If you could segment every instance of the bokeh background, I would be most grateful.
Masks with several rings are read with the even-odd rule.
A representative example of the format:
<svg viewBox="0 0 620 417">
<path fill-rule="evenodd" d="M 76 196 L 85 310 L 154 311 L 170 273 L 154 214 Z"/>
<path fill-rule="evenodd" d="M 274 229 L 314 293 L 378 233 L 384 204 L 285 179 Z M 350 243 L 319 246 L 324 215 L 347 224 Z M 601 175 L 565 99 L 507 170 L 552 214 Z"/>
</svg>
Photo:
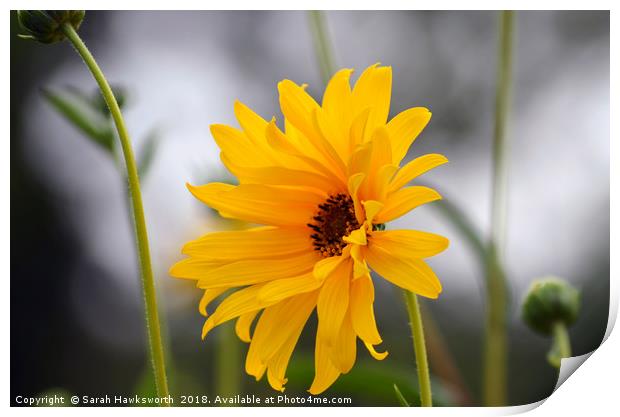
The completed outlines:
<svg viewBox="0 0 620 417">
<path fill-rule="evenodd" d="M 15 12 L 11 12 L 11 397 L 51 391 L 91 395 L 147 393 L 150 387 L 141 295 L 123 177 L 114 161 L 61 117 L 42 97 L 41 89 L 71 86 L 94 93 L 95 83 L 67 42 L 48 46 L 19 40 Z M 238 98 L 267 119 L 274 115 L 281 121 L 275 84 L 283 78 L 309 83 L 309 92 L 320 101 L 323 88 L 306 12 L 293 11 L 177 12 L 118 12 L 88 12 L 80 32 L 111 82 L 127 89 L 125 117 L 137 149 L 154 128 L 161 139 L 143 190 L 160 301 L 164 315 L 171 385 L 175 394 L 271 393 L 265 380 L 256 382 L 241 370 L 247 345 L 233 340 L 230 327 L 217 328 L 204 343 L 200 341 L 202 318 L 196 310 L 200 292 L 189 282 L 170 279 L 166 270 L 179 258 L 182 244 L 209 231 L 232 227 L 191 197 L 184 184 L 227 178 L 208 128 L 211 123 L 235 124 L 232 105 Z M 609 294 L 609 12 L 519 12 L 517 16 L 514 90 L 508 135 L 511 139 L 507 270 L 512 297 L 509 312 L 509 404 L 531 403 L 550 395 L 556 383 L 556 371 L 545 362 L 550 340 L 531 332 L 519 320 L 519 302 L 532 279 L 551 273 L 565 278 L 583 291 L 583 312 L 570 332 L 575 355 L 587 353 L 600 345 L 607 322 Z M 448 200 L 461 208 L 484 237 L 488 234 L 490 213 L 491 152 L 498 24 L 497 12 L 364 12 L 345 11 L 325 13 L 338 66 L 356 68 L 356 74 L 375 61 L 394 67 L 391 116 L 411 106 L 426 106 L 434 118 L 409 152 L 408 159 L 431 151 L 447 155 L 451 163 L 426 176 Z M 414 211 L 393 226 L 435 231 L 451 238 L 450 249 L 430 261 L 443 283 L 444 291 L 437 301 L 423 301 L 446 351 L 431 348 L 432 372 L 442 367 L 452 378 L 435 378 L 437 399 L 444 404 L 480 404 L 484 299 L 482 271 L 474 253 L 455 229 L 430 205 Z M 416 377 L 411 342 L 401 296 L 388 283 L 378 283 L 377 320 L 390 356 L 377 364 L 360 348 L 356 367 L 328 391 L 326 396 L 351 396 L 356 405 L 398 405 L 391 386 L 396 381 L 409 398 L 414 395 Z M 312 379 L 313 324 L 305 332 L 289 368 L 288 395 L 304 394 Z"/>
</svg>

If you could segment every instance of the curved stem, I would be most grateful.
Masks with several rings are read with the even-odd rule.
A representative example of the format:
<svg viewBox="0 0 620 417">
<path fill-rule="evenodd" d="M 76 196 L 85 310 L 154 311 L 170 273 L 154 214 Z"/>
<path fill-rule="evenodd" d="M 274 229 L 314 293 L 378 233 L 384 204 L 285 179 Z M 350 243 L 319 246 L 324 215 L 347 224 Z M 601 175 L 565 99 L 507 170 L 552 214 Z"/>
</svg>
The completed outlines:
<svg viewBox="0 0 620 417">
<path fill-rule="evenodd" d="M 484 368 L 484 404 L 490 406 L 501 406 L 506 404 L 506 358 L 507 354 L 506 313 L 508 294 L 505 276 L 502 267 L 502 253 L 505 239 L 507 195 L 507 177 L 508 141 L 506 137 L 506 125 L 508 114 L 512 73 L 512 47 L 514 12 L 509 10 L 501 12 L 497 85 L 496 92 L 494 137 L 493 146 L 493 178 L 491 224 L 491 238 L 487 266 L 487 308 Z"/>
<path fill-rule="evenodd" d="M 161 397 L 167 397 L 169 393 L 166 374 L 161 332 L 159 321 L 155 288 L 151 263 L 147 232 L 139 181 L 137 168 L 134 157 L 129 136 L 116 99 L 103 73 L 88 49 L 71 24 L 64 24 L 62 28 L 63 32 L 70 41 L 93 75 L 108 106 L 118 132 L 125 161 L 132 206 L 136 240 L 139 258 L 145 305 L 147 330 L 149 343 L 151 360 L 154 372 L 157 394 Z"/>
<path fill-rule="evenodd" d="M 430 376 L 424 334 L 422 319 L 419 304 L 416 295 L 407 290 L 403 290 L 409 317 L 416 359 L 418 377 L 420 393 L 420 399 L 422 407 L 432 407 L 432 394 L 430 380 Z"/>
</svg>

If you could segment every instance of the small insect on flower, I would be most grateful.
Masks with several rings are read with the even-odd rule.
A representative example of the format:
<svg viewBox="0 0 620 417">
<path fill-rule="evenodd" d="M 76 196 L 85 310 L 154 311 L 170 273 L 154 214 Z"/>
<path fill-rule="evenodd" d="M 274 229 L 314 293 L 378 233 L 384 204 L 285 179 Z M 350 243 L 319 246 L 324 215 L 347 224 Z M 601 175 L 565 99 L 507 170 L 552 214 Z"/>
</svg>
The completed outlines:
<svg viewBox="0 0 620 417">
<path fill-rule="evenodd" d="M 308 392 L 315 394 L 323 392 L 341 375 L 350 371 L 355 361 L 358 336 L 374 358 L 382 361 L 388 354 L 376 352 L 375 346 L 382 343 L 374 318 L 374 289 L 371 270 L 393 284 L 425 297 L 437 298 L 442 289 L 439 280 L 423 259 L 438 254 L 448 246 L 448 240 L 442 236 L 414 230 L 385 230 L 384 225 L 421 205 L 442 198 L 432 189 L 421 186 L 407 186 L 410 181 L 429 170 L 448 161 L 444 156 L 436 154 L 425 155 L 399 167 L 411 144 L 430 120 L 431 114 L 426 108 L 416 107 L 403 111 L 388 122 L 392 76 L 391 68 L 374 65 L 364 71 L 352 90 L 349 83 L 352 70 L 342 69 L 334 75 L 326 89 L 321 106 L 302 87 L 287 79 L 278 84 L 281 109 L 285 118 L 285 131 L 280 130 L 274 120 L 266 121 L 240 102 L 235 103 L 235 114 L 242 129 L 221 125 L 211 125 L 211 132 L 221 150 L 221 160 L 239 181 L 239 186 L 219 183 L 188 187 L 194 196 L 226 217 L 263 225 L 249 230 L 211 233 L 185 245 L 182 252 L 189 257 L 174 265 L 170 272 L 173 277 L 197 280 L 197 287 L 206 290 L 198 308 L 207 318 L 203 330 L 203 338 L 217 325 L 236 318 L 236 332 L 240 339 L 250 344 L 245 365 L 247 373 L 259 380 L 266 372 L 269 383 L 276 390 L 283 391 L 287 366 L 305 324 L 316 307 L 318 318 L 315 351 L 315 378 Z M 229 295 L 207 316 L 207 305 L 225 292 Z"/>
</svg>

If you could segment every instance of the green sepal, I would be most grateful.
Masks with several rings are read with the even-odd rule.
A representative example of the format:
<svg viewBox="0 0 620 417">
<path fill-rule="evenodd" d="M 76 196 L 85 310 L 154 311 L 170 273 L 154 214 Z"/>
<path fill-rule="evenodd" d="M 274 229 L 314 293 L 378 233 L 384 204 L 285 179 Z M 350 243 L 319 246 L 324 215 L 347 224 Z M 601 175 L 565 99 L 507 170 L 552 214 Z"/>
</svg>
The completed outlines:
<svg viewBox="0 0 620 417">
<path fill-rule="evenodd" d="M 18 35 L 21 39 L 35 40 L 47 44 L 62 41 L 65 37 L 62 27 L 65 24 L 70 24 L 77 31 L 83 21 L 85 14 L 85 10 L 18 10 L 17 15 L 19 23 L 26 33 Z"/>
</svg>

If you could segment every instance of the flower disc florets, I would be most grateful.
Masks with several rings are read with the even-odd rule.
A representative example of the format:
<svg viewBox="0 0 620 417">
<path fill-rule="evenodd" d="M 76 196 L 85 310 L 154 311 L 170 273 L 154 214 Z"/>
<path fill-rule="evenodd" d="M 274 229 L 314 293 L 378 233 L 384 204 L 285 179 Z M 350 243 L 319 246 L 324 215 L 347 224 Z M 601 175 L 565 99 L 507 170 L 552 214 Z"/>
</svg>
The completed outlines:
<svg viewBox="0 0 620 417">
<path fill-rule="evenodd" d="M 360 227 L 355 215 L 354 203 L 351 197 L 343 193 L 339 193 L 329 197 L 324 203 L 318 206 L 319 210 L 313 218 L 314 222 L 306 225 L 315 232 L 311 236 L 313 243 L 314 249 L 318 251 L 323 257 L 340 256 L 347 243 L 341 239 Z"/>
</svg>

